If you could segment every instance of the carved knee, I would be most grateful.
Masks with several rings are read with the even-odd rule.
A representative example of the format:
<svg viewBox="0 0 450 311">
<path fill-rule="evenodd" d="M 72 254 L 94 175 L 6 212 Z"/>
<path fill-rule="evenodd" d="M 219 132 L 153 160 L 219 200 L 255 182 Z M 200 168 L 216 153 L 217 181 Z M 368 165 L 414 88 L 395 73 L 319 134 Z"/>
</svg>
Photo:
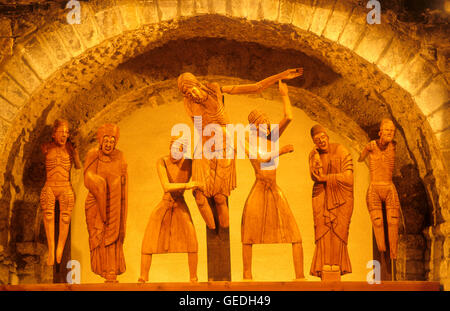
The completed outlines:
<svg viewBox="0 0 450 311">
<path fill-rule="evenodd" d="M 62 212 L 60 216 L 60 220 L 65 224 L 70 224 L 71 216 L 69 212 Z"/>
<path fill-rule="evenodd" d="M 55 220 L 54 219 L 55 211 L 52 209 L 45 209 L 43 215 L 44 213 L 44 220 L 49 221 Z"/>
<path fill-rule="evenodd" d="M 196 202 L 198 206 L 202 206 L 206 204 L 207 202 L 206 198 L 203 194 L 202 192 L 198 191 L 197 190 L 194 194 Z"/>
<path fill-rule="evenodd" d="M 380 217 L 375 217 L 377 218 L 373 218 L 373 225 L 376 227 L 382 227 L 383 225 L 383 219 Z"/>
<path fill-rule="evenodd" d="M 392 214 L 390 215 L 388 215 L 387 220 L 389 225 L 398 225 L 399 221 L 399 219 L 398 215 Z"/>
<path fill-rule="evenodd" d="M 216 195 L 214 198 L 214 199 L 216 203 L 216 204 L 221 205 L 226 205 L 227 203 L 226 196 L 222 195 Z"/>
</svg>

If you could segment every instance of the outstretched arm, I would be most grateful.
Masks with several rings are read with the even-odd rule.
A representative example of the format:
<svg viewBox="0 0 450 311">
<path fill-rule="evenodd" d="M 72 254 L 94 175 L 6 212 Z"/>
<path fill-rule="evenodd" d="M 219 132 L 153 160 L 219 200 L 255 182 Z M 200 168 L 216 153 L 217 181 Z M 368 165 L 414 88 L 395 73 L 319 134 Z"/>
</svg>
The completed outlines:
<svg viewBox="0 0 450 311">
<path fill-rule="evenodd" d="M 199 188 L 200 186 L 198 182 L 178 183 L 171 183 L 168 178 L 165 164 L 163 158 L 160 158 L 157 162 L 157 169 L 158 175 L 160 179 L 161 184 L 165 193 L 168 192 L 173 192 L 182 190 L 186 190 L 195 188 Z"/>
<path fill-rule="evenodd" d="M 288 90 L 287 85 L 280 80 L 279 81 L 279 86 L 280 94 L 281 94 L 284 105 L 284 118 L 280 121 L 279 126 L 279 138 L 292 120 L 293 117 L 291 103 L 288 94 Z"/>
<path fill-rule="evenodd" d="M 292 79 L 301 76 L 303 73 L 303 68 L 297 68 L 293 69 L 289 69 L 281 73 L 272 76 L 253 84 L 222 86 L 222 93 L 233 94 L 231 95 L 240 94 L 244 94 L 257 93 L 262 91 L 274 84 L 279 80 L 288 79 Z"/>
</svg>

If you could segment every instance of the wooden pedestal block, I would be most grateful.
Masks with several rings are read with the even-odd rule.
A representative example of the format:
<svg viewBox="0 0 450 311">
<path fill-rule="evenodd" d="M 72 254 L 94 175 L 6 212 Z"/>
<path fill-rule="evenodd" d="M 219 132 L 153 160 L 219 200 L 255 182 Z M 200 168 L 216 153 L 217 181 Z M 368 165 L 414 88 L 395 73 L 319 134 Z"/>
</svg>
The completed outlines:
<svg viewBox="0 0 450 311">
<path fill-rule="evenodd" d="M 322 281 L 325 282 L 337 282 L 341 281 L 341 278 L 340 271 L 322 271 Z"/>
</svg>

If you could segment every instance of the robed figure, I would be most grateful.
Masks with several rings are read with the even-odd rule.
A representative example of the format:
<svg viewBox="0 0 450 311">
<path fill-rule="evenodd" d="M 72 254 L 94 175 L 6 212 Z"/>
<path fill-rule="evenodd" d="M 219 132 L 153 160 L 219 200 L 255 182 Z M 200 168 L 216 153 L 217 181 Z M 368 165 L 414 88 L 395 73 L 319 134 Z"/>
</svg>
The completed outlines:
<svg viewBox="0 0 450 311">
<path fill-rule="evenodd" d="M 340 272 L 340 275 L 351 273 L 351 264 L 347 248 L 350 222 L 353 209 L 353 167 L 351 155 L 345 147 L 336 143 L 329 143 L 328 135 L 322 126 L 316 125 L 310 130 L 315 146 L 309 157 L 311 178 L 314 182 L 312 200 L 315 234 L 315 249 L 310 272 L 311 275 L 323 278 L 323 272 Z"/>
<path fill-rule="evenodd" d="M 113 124 L 105 124 L 99 128 L 97 136 L 100 147 L 90 150 L 85 161 L 84 179 L 85 185 L 89 191 L 85 205 L 86 219 L 89 236 L 89 244 L 91 256 L 91 268 L 93 272 L 105 278 L 107 282 L 117 282 L 115 277 L 125 272 L 126 268 L 123 250 L 123 244 L 125 236 L 127 209 L 127 188 L 128 184 L 127 171 L 127 165 L 122 152 L 115 148 L 119 138 L 119 128 Z"/>
</svg>

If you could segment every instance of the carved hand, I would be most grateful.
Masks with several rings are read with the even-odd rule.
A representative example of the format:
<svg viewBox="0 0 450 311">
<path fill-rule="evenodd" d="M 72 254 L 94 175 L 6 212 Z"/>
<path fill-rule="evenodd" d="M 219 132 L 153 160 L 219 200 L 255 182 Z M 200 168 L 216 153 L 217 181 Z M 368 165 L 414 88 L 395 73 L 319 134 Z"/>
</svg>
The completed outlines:
<svg viewBox="0 0 450 311">
<path fill-rule="evenodd" d="M 281 154 L 288 153 L 290 153 L 294 151 L 294 146 L 292 144 L 288 144 L 290 145 L 283 146 L 280 151 Z"/>
<path fill-rule="evenodd" d="M 292 79 L 303 75 L 303 68 L 297 68 L 293 69 L 289 69 L 281 73 L 282 78 L 280 79 Z"/>
</svg>

